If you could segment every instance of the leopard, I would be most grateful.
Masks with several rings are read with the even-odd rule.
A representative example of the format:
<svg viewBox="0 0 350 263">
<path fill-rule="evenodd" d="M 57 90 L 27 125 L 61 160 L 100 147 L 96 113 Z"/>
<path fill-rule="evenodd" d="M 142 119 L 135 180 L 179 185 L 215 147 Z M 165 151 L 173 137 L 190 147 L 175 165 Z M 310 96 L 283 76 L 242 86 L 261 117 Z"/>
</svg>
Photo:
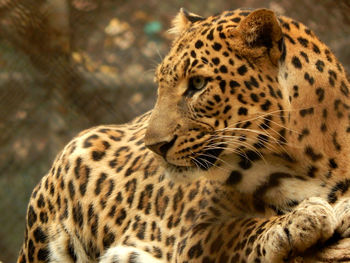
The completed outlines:
<svg viewBox="0 0 350 263">
<path fill-rule="evenodd" d="M 157 100 L 153 109 L 125 124 L 97 126 L 81 132 L 58 154 L 50 170 L 40 181 L 32 192 L 27 209 L 24 240 L 17 263 L 42 262 L 158 263 L 219 262 L 287 262 L 317 244 L 322 244 L 335 237 L 341 238 L 350 237 L 350 101 L 349 82 L 344 68 L 331 51 L 306 25 L 268 9 L 235 9 L 204 18 L 182 8 L 173 20 L 173 26 L 169 31 L 173 38 L 169 53 L 157 67 L 155 78 L 158 88 Z"/>
</svg>

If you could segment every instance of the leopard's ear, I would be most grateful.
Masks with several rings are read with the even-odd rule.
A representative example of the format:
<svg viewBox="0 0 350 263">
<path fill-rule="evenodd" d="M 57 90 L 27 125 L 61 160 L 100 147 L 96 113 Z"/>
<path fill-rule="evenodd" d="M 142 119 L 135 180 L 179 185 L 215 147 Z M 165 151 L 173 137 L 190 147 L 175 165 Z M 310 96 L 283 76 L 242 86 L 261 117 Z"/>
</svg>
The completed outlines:
<svg viewBox="0 0 350 263">
<path fill-rule="evenodd" d="M 273 11 L 266 9 L 259 9 L 254 11 L 241 21 L 236 30 L 235 35 L 241 39 L 243 45 L 247 48 L 252 50 L 257 49 L 265 48 L 272 62 L 272 63 L 276 65 L 282 53 L 282 46 L 283 36 L 281 27 L 277 17 Z"/>
<path fill-rule="evenodd" d="M 246 44 L 252 47 L 257 46 L 265 46 L 269 47 L 273 45 L 274 42 L 278 42 L 282 37 L 282 31 L 280 25 L 276 16 L 274 12 L 270 10 L 266 9 L 260 9 L 255 11 L 254 11 L 245 18 L 241 22 L 238 27 L 240 34 Z"/>
<path fill-rule="evenodd" d="M 188 11 L 183 8 L 181 8 L 179 12 L 173 20 L 172 23 L 172 27 L 173 28 L 169 29 L 169 33 L 177 37 L 183 32 L 189 28 L 194 22 L 203 20 L 206 19 L 202 17 L 193 13 L 188 12 Z"/>
</svg>

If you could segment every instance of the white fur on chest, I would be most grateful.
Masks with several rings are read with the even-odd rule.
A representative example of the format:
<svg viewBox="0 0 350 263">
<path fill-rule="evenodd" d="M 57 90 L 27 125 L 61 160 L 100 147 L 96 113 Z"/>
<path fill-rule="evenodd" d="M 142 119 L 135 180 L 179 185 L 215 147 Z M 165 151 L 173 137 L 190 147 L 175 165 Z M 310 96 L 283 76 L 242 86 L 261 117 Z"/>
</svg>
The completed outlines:
<svg viewBox="0 0 350 263">
<path fill-rule="evenodd" d="M 276 207 L 284 207 L 293 200 L 299 202 L 310 197 L 321 197 L 326 198 L 327 192 L 328 192 L 327 188 L 321 180 L 316 178 L 307 178 L 304 180 L 299 179 L 294 172 L 283 166 L 275 165 L 270 165 L 262 161 L 255 162 L 250 169 L 242 171 L 243 176 L 241 182 L 237 184 L 237 189 L 243 193 L 250 193 L 254 194 L 260 187 L 266 187 L 266 190 L 260 198 L 266 203 L 270 205 L 274 205 Z M 282 176 L 272 183 L 269 186 L 270 177 L 274 174 L 284 174 L 287 176 Z"/>
</svg>

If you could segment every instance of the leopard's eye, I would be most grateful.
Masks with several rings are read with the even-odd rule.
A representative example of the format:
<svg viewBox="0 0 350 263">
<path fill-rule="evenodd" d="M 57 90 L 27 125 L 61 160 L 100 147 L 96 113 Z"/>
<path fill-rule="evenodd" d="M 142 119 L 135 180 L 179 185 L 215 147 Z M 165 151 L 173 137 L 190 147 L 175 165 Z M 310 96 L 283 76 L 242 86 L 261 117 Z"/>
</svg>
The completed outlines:
<svg viewBox="0 0 350 263">
<path fill-rule="evenodd" d="M 194 76 L 195 77 L 191 77 L 189 80 L 188 88 L 191 90 L 195 91 L 196 90 L 200 90 L 204 88 L 207 84 L 208 80 L 209 79 L 201 76 Z"/>
</svg>

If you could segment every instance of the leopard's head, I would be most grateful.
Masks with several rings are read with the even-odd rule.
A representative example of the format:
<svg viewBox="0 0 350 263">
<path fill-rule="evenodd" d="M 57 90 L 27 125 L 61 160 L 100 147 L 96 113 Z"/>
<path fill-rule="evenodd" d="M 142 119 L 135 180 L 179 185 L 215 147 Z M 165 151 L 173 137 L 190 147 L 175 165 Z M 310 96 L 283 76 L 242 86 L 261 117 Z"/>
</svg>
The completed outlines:
<svg viewBox="0 0 350 263">
<path fill-rule="evenodd" d="M 158 86 L 158 98 L 149 123 L 145 138 L 146 146 L 164 158 L 166 165 L 173 173 L 197 170 L 205 171 L 215 167 L 224 165 L 225 156 L 247 156 L 247 158 L 258 158 L 277 144 L 283 143 L 283 129 L 269 130 L 283 120 L 285 103 L 277 78 L 279 61 L 284 53 L 281 27 L 274 13 L 269 10 L 261 9 L 253 12 L 240 10 L 233 12 L 225 12 L 219 15 L 206 18 L 181 10 L 173 22 L 174 28 L 170 31 L 177 36 L 169 53 L 158 67 L 156 74 Z"/>
</svg>

